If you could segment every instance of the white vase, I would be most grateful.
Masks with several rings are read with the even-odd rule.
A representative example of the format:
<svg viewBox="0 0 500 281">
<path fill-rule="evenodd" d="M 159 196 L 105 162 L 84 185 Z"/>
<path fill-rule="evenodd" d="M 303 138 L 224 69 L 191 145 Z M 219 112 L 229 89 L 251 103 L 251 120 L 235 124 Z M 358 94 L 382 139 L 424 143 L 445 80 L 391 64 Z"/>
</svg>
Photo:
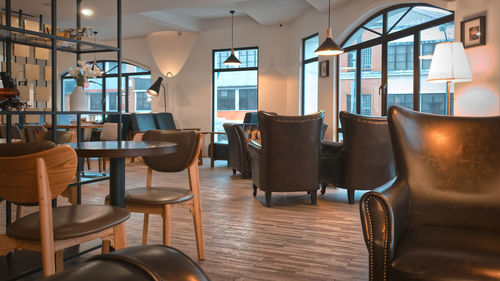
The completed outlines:
<svg viewBox="0 0 500 281">
<path fill-rule="evenodd" d="M 76 86 L 70 96 L 70 110 L 73 111 L 88 111 L 88 98 L 82 86 Z"/>
</svg>

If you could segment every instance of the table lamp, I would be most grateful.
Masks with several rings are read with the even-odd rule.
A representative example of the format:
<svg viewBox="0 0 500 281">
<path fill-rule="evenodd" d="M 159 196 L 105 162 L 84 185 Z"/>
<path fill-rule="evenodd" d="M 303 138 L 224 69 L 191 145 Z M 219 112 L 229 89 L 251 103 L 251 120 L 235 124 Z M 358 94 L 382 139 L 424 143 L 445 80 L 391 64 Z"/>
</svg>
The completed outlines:
<svg viewBox="0 0 500 281">
<path fill-rule="evenodd" d="M 461 42 L 444 42 L 436 45 L 431 64 L 428 76 L 427 82 L 434 83 L 443 82 L 447 82 L 447 114 L 450 115 L 450 93 L 451 83 L 464 82 L 472 81 L 472 78 L 470 68 L 464 48 Z"/>
</svg>

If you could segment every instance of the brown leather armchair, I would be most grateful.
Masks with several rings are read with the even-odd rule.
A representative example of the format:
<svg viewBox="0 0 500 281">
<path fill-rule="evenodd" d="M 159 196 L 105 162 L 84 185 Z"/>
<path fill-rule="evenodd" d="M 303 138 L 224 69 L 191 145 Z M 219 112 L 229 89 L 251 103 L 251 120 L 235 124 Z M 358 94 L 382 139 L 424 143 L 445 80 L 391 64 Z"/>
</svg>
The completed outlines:
<svg viewBox="0 0 500 281">
<path fill-rule="evenodd" d="M 500 171 L 500 116 L 476 118 L 440 116 L 418 113 L 398 107 L 390 107 L 388 118 L 396 163 L 397 179 L 364 195 L 360 203 L 362 227 L 369 254 L 369 268 L 370 280 L 498 280 L 500 276 Z"/>
<path fill-rule="evenodd" d="M 148 245 L 146 246 L 140 246 L 130 247 L 113 252 L 109 254 L 98 255 L 89 259 L 82 264 L 76 265 L 45 280 L 58 281 L 65 280 L 80 281 L 97 280 L 101 281 L 124 280 L 145 281 L 158 280 L 181 281 L 209 281 L 210 279 L 196 263 L 185 254 L 173 248 L 159 245 Z"/>
<path fill-rule="evenodd" d="M 283 192 L 306 191 L 311 194 L 311 204 L 316 205 L 316 195 L 319 185 L 319 161 L 321 144 L 320 139 L 324 115 L 323 111 L 315 114 L 303 116 L 281 116 L 259 111 L 258 115 L 261 138 L 261 144 L 254 141 L 249 142 L 249 150 L 252 160 L 252 178 L 255 197 L 258 186 L 266 195 L 266 207 L 271 206 L 271 192 Z"/>
<path fill-rule="evenodd" d="M 229 152 L 229 157 L 228 164 L 233 170 L 233 174 L 236 174 L 236 171 L 240 171 L 243 178 L 249 178 L 251 175 L 251 159 L 248 150 L 248 142 L 253 139 L 257 139 L 259 134 L 257 130 L 257 124 L 245 124 L 225 123 L 223 125 L 227 135 L 228 140 Z"/>
<path fill-rule="evenodd" d="M 354 196 L 355 190 L 370 190 L 379 187 L 395 177 L 395 172 L 392 148 L 386 117 L 368 117 L 349 113 L 342 110 L 339 115 L 343 131 L 343 143 L 338 143 L 326 140 L 322 140 L 321 171 L 321 182 L 322 188 L 321 193 L 324 194 L 328 184 L 338 187 L 347 189 L 348 193 L 348 200 L 350 204 L 354 204 Z"/>
</svg>

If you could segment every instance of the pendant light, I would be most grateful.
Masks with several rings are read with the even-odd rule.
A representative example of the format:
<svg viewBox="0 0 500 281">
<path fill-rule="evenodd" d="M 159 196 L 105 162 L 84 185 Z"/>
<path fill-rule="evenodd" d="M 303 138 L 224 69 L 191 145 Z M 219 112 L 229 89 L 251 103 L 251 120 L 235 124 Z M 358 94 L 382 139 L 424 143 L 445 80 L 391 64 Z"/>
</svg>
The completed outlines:
<svg viewBox="0 0 500 281">
<path fill-rule="evenodd" d="M 331 9 L 330 4 L 330 0 L 329 0 L 329 4 L 328 6 L 329 10 L 328 17 L 328 24 L 327 35 L 325 41 L 315 50 L 315 54 L 320 55 L 339 55 L 343 53 L 344 53 L 343 49 L 341 48 L 333 41 L 331 32 L 330 23 L 330 11 Z"/>
<path fill-rule="evenodd" d="M 231 16 L 232 16 L 231 31 L 231 53 L 229 57 L 224 61 L 224 65 L 235 66 L 237 66 L 241 64 L 241 63 L 236 57 L 234 54 L 233 41 L 234 43 L 234 10 L 230 10 Z"/>
</svg>

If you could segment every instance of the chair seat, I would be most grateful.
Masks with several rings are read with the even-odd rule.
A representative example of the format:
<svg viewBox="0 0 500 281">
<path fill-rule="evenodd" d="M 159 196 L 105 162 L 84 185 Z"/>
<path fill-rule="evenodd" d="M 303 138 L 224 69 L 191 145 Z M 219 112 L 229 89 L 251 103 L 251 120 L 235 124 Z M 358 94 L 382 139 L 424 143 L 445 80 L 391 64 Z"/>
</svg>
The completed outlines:
<svg viewBox="0 0 500 281">
<path fill-rule="evenodd" d="M 54 240 L 61 240 L 79 237 L 99 232 L 125 221 L 130 217 L 130 213 L 125 209 L 116 207 L 99 205 L 79 205 L 77 206 L 68 206 L 55 208 L 52 210 L 53 216 Z M 39 213 L 37 212 L 17 220 L 7 228 L 7 235 L 14 238 L 33 241 L 41 240 L 40 233 L 40 220 Z"/>
<path fill-rule="evenodd" d="M 152 204 L 157 205 L 174 204 L 184 202 L 189 200 L 193 198 L 193 194 L 190 190 L 175 188 L 171 188 L 153 187 L 149 189 L 145 187 L 141 188 L 130 189 L 126 191 L 125 199 L 127 204 L 135 203 L 138 204 Z"/>
<path fill-rule="evenodd" d="M 393 273 L 392 280 L 498 280 L 500 276 L 500 233 L 462 229 L 430 227 L 423 227 L 411 230 L 400 240 L 392 265 Z"/>
</svg>

